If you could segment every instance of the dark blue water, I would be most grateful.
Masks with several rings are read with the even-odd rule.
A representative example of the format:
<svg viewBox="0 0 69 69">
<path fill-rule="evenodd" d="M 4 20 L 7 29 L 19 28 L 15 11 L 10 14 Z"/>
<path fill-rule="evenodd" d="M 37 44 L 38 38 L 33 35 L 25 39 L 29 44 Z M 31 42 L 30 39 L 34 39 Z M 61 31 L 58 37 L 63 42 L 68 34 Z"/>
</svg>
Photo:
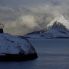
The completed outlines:
<svg viewBox="0 0 69 69">
<path fill-rule="evenodd" d="M 39 57 L 38 58 L 38 59 L 32 61 L 20 62 L 0 62 L 0 69 L 69 69 L 69 39 L 40 39 L 42 40 L 38 39 L 33 39 L 35 40 L 31 39 L 31 43 L 32 42 L 34 47 L 35 47 Z"/>
</svg>

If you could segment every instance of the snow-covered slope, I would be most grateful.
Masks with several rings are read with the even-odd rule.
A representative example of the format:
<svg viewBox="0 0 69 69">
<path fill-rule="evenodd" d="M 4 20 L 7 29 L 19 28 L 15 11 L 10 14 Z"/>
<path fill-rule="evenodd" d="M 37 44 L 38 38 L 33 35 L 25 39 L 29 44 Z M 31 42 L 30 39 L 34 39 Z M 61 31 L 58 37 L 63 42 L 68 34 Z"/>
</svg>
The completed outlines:
<svg viewBox="0 0 69 69">
<path fill-rule="evenodd" d="M 32 47 L 32 45 L 25 39 L 26 38 L 22 39 L 17 36 L 13 36 L 9 34 L 4 33 L 0 33 L 0 57 L 1 55 L 12 54 L 24 54 L 23 57 L 25 55 L 32 54 L 36 53 L 34 47 Z M 32 56 L 31 55 L 31 57 L 32 57 Z"/>
<path fill-rule="evenodd" d="M 69 37 L 69 22 L 62 16 L 55 18 L 52 22 L 48 24 L 47 28 L 48 28 L 47 32 L 45 32 L 46 35 L 45 36 L 50 38 L 57 37 Z"/>
</svg>

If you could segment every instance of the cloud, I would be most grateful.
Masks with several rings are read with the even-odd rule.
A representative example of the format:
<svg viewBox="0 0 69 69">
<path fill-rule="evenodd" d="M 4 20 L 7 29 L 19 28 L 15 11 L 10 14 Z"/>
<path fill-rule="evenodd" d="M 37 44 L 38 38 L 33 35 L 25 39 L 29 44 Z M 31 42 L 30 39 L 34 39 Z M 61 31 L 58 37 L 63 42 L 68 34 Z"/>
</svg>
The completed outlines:
<svg viewBox="0 0 69 69">
<path fill-rule="evenodd" d="M 66 18 L 69 19 L 69 7 L 68 6 L 69 6 L 69 0 L 35 0 L 34 2 L 33 0 L 29 0 L 27 1 L 27 0 L 20 0 L 20 2 L 18 2 L 19 0 L 17 0 L 17 1 L 15 0 L 15 2 L 12 0 L 12 2 L 6 2 L 6 5 L 5 6 L 2 4 L 2 5 L 0 5 L 0 22 L 2 22 L 3 24 L 5 24 L 4 31 L 12 34 L 16 34 L 17 35 L 17 34 L 23 35 L 24 34 L 34 31 L 34 30 L 46 29 L 47 24 L 50 23 L 51 20 L 54 19 L 57 16 L 61 15 L 61 14 L 64 15 Z M 23 1 L 24 1 L 24 3 L 26 3 L 26 5 L 25 4 L 23 5 Z M 12 4 L 14 2 L 14 5 L 12 6 Z M 27 4 L 27 2 L 29 2 L 29 4 Z M 16 4 L 15 2 L 17 2 Z M 38 2 L 36 3 L 36 2 Z M 22 3 L 20 4 L 20 3 Z M 18 4 L 18 6 L 17 5 Z M 7 0 L 8 1 L 8 0 Z M 32 1 L 32 2 L 31 2 Z M 11 5 L 10 5 L 11 4 Z M 14 7 L 15 6 L 15 7 Z"/>
<path fill-rule="evenodd" d="M 39 25 L 36 23 L 36 19 L 35 16 L 31 15 L 24 15 L 26 16 L 21 16 L 20 19 L 20 24 L 23 25 L 24 25 L 29 28 L 33 28 Z"/>
<path fill-rule="evenodd" d="M 24 34 L 28 33 L 32 31 L 40 28 L 38 24 L 37 22 L 36 24 L 36 20 L 35 16 L 31 15 L 27 14 L 29 15 L 22 15 L 24 16 L 21 15 L 16 21 L 12 21 L 10 24 L 9 22 L 5 24 L 5 28 L 4 29 L 5 31 L 10 33 L 13 34 Z"/>
</svg>

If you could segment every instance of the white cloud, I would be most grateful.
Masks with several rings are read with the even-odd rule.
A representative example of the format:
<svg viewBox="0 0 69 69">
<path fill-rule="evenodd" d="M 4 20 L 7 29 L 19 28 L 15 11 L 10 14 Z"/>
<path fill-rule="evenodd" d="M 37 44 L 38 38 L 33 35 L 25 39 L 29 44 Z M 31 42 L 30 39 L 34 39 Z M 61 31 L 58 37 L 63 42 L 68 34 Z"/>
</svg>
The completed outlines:
<svg viewBox="0 0 69 69">
<path fill-rule="evenodd" d="M 37 26 L 38 24 L 36 22 L 35 16 L 29 15 L 24 15 L 26 16 L 21 16 L 20 19 L 20 24 L 23 25 L 24 25 L 29 28 L 33 28 Z"/>
<path fill-rule="evenodd" d="M 27 0 L 25 1 L 25 0 L 22 1 L 20 0 L 20 1 L 18 0 L 17 1 L 19 1 L 19 2 L 17 2 L 19 4 L 18 7 L 12 7 L 12 6 L 10 6 L 10 4 L 7 5 L 7 6 L 4 7 L 4 6 L 0 6 L 0 21 L 3 22 L 5 24 L 5 30 L 6 32 L 9 32 L 13 34 L 24 34 L 36 30 L 37 29 L 38 30 L 38 29 L 42 29 L 45 28 L 48 23 L 53 19 L 54 19 L 54 17 L 59 16 L 61 14 L 68 18 L 69 17 L 69 7 L 68 6 L 69 6 L 68 4 L 69 3 L 69 0 L 35 0 L 35 1 L 33 1 L 33 3 L 31 2 L 31 0 L 28 0 L 28 2 L 30 1 L 30 4 L 26 5 L 26 8 L 22 8 L 25 7 L 25 5 L 23 5 L 22 3 L 20 4 L 20 1 L 22 2 L 24 1 L 25 3 L 27 3 L 26 1 L 27 1 Z M 13 3 L 14 1 L 12 2 Z M 36 4 L 37 1 L 37 4 Z M 15 5 L 16 6 L 16 4 Z M 20 6 L 22 6 L 20 7 Z M 11 2 L 10 2 L 11 3 Z M 34 4 L 33 3 L 34 3 Z M 12 5 L 12 4 L 11 4 Z M 13 6 L 14 6 L 14 5 Z M 28 8 L 28 9 L 27 9 Z"/>
</svg>

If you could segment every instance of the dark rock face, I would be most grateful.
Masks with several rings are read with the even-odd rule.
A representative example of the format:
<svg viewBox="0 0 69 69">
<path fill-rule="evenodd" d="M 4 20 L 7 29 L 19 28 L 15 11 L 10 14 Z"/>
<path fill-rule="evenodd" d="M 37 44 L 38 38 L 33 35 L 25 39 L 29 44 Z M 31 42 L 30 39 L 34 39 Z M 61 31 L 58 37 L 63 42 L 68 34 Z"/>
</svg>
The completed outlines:
<svg viewBox="0 0 69 69">
<path fill-rule="evenodd" d="M 28 55 L 20 54 L 12 54 L 0 55 L 0 61 L 24 61 L 33 60 L 37 58 L 37 54 L 35 53 L 31 54 L 26 54 Z"/>
<path fill-rule="evenodd" d="M 3 29 L 0 29 L 0 33 L 3 33 Z"/>
</svg>

